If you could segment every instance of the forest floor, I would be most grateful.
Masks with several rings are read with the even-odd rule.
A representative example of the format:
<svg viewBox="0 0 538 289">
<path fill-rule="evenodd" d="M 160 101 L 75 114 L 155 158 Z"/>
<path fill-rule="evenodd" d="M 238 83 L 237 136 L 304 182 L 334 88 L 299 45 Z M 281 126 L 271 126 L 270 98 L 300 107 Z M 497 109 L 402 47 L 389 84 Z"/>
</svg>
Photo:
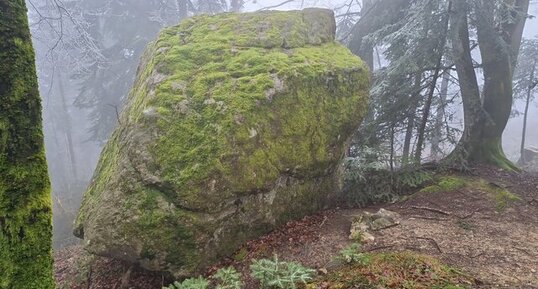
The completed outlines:
<svg viewBox="0 0 538 289">
<path fill-rule="evenodd" d="M 251 260 L 278 255 L 282 260 L 299 262 L 306 266 L 317 269 L 320 275 L 329 274 L 343 265 L 335 258 L 343 248 L 350 245 L 349 233 L 352 220 L 364 211 L 373 212 L 383 208 L 400 214 L 401 220 L 398 225 L 374 232 L 375 241 L 363 245 L 363 251 L 373 253 L 407 251 L 431 256 L 451 266 L 463 270 L 465 276 L 472 276 L 471 288 L 538 288 L 538 176 L 525 173 L 510 173 L 492 168 L 483 167 L 473 170 L 473 175 L 453 177 L 463 180 L 466 184 L 446 189 L 423 190 L 406 197 L 396 203 L 372 206 L 359 209 L 336 209 L 291 222 L 267 235 L 250 242 L 237 251 L 235 255 L 208 270 L 207 276 L 222 266 L 233 266 L 243 273 L 247 289 L 256 288 L 256 282 L 249 277 L 248 273 Z M 167 283 L 162 275 L 133 268 L 129 275 L 129 266 L 116 260 L 89 256 L 78 245 L 56 252 L 55 270 L 59 288 L 121 288 L 122 284 L 127 288 L 140 289 L 160 288 Z M 321 285 L 317 288 L 332 288 L 328 285 Z M 388 288 L 405 288 L 396 286 Z"/>
</svg>

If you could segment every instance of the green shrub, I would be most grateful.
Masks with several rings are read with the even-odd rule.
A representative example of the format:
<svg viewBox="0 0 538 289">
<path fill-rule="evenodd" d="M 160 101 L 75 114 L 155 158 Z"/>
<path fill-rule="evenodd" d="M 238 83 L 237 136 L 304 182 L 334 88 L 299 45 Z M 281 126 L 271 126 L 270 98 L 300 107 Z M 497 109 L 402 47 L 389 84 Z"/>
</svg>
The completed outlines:
<svg viewBox="0 0 538 289">
<path fill-rule="evenodd" d="M 351 206 L 365 206 L 370 204 L 390 202 L 396 199 L 403 194 L 421 187 L 433 180 L 433 173 L 416 167 L 407 167 L 397 170 L 391 171 L 378 162 L 362 162 L 367 161 L 362 158 L 347 158 L 344 163 L 345 167 L 344 204 Z"/>
<path fill-rule="evenodd" d="M 241 280 L 241 276 L 234 267 L 228 267 L 226 268 L 222 268 L 217 271 L 211 278 L 217 280 L 218 284 L 216 289 L 240 289 L 244 286 Z"/>
<path fill-rule="evenodd" d="M 167 287 L 163 287 L 163 289 L 207 289 L 209 286 L 209 281 L 204 278 L 200 276 L 197 278 L 193 278 L 187 279 L 180 283 L 181 282 L 175 282 Z"/>
<path fill-rule="evenodd" d="M 418 188 L 433 180 L 433 176 L 432 172 L 421 170 L 423 169 L 403 169 L 395 172 L 395 182 L 396 190 L 400 193 L 405 190 L 414 189 Z"/>
<path fill-rule="evenodd" d="M 344 262 L 348 264 L 352 264 L 367 265 L 370 261 L 370 257 L 368 254 L 361 252 L 362 248 L 360 244 L 358 243 L 354 243 L 349 246 L 341 250 L 340 253 L 339 258 L 343 260 Z"/>
<path fill-rule="evenodd" d="M 268 259 L 254 260 L 250 267 L 252 277 L 260 281 L 261 287 L 262 288 L 295 289 L 297 283 L 302 283 L 306 284 L 307 282 L 312 280 L 313 275 L 315 274 L 315 270 L 307 268 L 295 262 L 287 262 L 279 261 L 276 255 L 272 260 Z"/>
</svg>

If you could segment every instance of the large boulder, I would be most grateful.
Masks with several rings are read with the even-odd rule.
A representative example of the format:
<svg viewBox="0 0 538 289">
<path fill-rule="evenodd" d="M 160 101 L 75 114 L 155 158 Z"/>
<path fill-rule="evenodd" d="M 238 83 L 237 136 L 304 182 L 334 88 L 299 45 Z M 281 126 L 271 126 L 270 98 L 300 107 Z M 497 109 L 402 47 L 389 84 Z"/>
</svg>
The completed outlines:
<svg viewBox="0 0 538 289">
<path fill-rule="evenodd" d="M 85 195 L 75 226 L 75 234 L 84 239 L 85 247 L 92 253 L 130 261 L 151 270 L 167 271 L 178 277 L 198 272 L 217 259 L 231 254 L 248 240 L 266 233 L 289 220 L 311 214 L 334 203 L 340 190 L 341 177 L 341 162 L 348 140 L 361 121 L 367 105 L 369 74 L 361 60 L 335 41 L 335 22 L 331 11 L 322 9 L 307 9 L 302 11 L 282 12 L 267 12 L 194 17 L 161 32 L 157 40 L 149 45 L 142 59 L 137 78 L 115 131 L 103 151 L 91 185 Z"/>
</svg>

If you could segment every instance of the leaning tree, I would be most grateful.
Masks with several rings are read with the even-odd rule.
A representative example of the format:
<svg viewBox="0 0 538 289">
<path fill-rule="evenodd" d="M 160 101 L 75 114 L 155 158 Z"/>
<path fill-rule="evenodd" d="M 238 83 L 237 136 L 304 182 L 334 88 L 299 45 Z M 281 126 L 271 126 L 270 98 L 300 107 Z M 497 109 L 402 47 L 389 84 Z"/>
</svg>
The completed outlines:
<svg viewBox="0 0 538 289">
<path fill-rule="evenodd" d="M 45 289 L 54 288 L 52 273 L 51 240 L 52 236 L 50 187 L 44 150 L 42 129 L 41 104 L 38 89 L 33 47 L 31 42 L 25 0 L 0 0 L 0 172 L 0 288 L 21 289 Z"/>
</svg>

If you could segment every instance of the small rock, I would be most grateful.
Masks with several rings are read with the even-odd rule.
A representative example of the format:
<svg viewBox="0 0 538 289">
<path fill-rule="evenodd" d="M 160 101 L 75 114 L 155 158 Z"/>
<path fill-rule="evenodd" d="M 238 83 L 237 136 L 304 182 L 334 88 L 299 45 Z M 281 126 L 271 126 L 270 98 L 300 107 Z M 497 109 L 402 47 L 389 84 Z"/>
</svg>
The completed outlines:
<svg viewBox="0 0 538 289">
<path fill-rule="evenodd" d="M 333 270 L 337 268 L 339 268 L 344 265 L 343 261 L 339 258 L 335 258 L 333 259 L 327 263 L 325 267 L 328 269 L 326 270 Z"/>
<path fill-rule="evenodd" d="M 150 107 L 146 109 L 143 112 L 143 114 L 147 117 L 155 117 L 159 115 L 155 107 Z"/>
<path fill-rule="evenodd" d="M 376 231 L 390 227 L 397 224 L 398 223 L 393 221 L 386 218 L 380 218 L 373 220 L 371 224 L 370 225 L 370 229 L 374 231 Z"/>
<path fill-rule="evenodd" d="M 253 138 L 257 136 L 258 134 L 258 132 L 253 128 L 252 127 L 249 131 L 249 138 Z"/>
<path fill-rule="evenodd" d="M 371 243 L 375 241 L 375 237 L 371 234 L 367 232 L 363 232 L 362 237 L 362 242 L 365 243 Z"/>
<path fill-rule="evenodd" d="M 395 212 L 389 211 L 383 208 L 381 208 L 375 215 L 386 218 L 391 219 L 395 221 L 400 219 L 401 218 L 399 214 Z"/>
<path fill-rule="evenodd" d="M 175 108 L 179 113 L 183 114 L 187 114 L 189 111 L 189 101 L 187 100 L 181 100 L 175 107 Z"/>
<path fill-rule="evenodd" d="M 214 99 L 210 98 L 205 100 L 204 99 L 204 104 L 207 105 L 215 104 L 216 102 Z"/>
<path fill-rule="evenodd" d="M 174 91 L 182 92 L 186 89 L 187 85 L 184 81 L 176 81 L 172 83 L 171 86 Z"/>
<path fill-rule="evenodd" d="M 376 231 L 392 227 L 399 224 L 401 218 L 399 214 L 395 212 L 389 211 L 382 208 L 378 212 L 374 214 L 367 212 L 362 213 L 354 219 L 351 226 L 349 238 L 355 240 L 359 240 L 362 242 L 373 242 L 376 238 L 368 231 Z"/>
</svg>

